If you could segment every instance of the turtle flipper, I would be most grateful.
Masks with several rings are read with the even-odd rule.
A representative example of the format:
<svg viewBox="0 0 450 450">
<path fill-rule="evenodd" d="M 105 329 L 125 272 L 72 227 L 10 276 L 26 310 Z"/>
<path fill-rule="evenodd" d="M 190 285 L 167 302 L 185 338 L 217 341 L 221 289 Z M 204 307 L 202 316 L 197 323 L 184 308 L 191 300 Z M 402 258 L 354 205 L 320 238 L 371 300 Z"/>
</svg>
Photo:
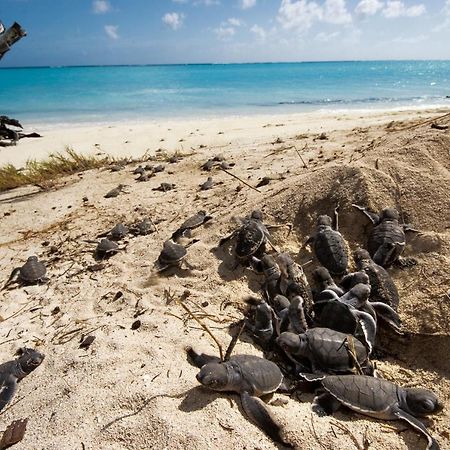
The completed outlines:
<svg viewBox="0 0 450 450">
<path fill-rule="evenodd" d="M 370 220 L 374 225 L 378 223 L 380 219 L 379 215 L 371 211 L 364 207 L 360 206 L 356 204 L 352 204 L 353 207 L 359 210 L 365 214 Z"/>
<path fill-rule="evenodd" d="M 196 367 L 201 368 L 206 364 L 212 362 L 217 362 L 217 363 L 221 362 L 220 358 L 218 357 L 207 355 L 203 353 L 200 354 L 198 353 L 190 347 L 185 350 L 188 356 L 188 357 L 194 364 Z"/>
<path fill-rule="evenodd" d="M 10 402 L 14 395 L 17 389 L 17 378 L 11 375 L 6 378 L 0 386 L 0 411 Z"/>
<path fill-rule="evenodd" d="M 376 332 L 376 323 L 373 317 L 369 314 L 363 311 L 354 309 L 350 311 L 358 322 L 362 331 L 362 336 L 357 335 L 357 338 L 361 340 L 366 347 L 370 356 L 372 352 L 375 344 Z"/>
<path fill-rule="evenodd" d="M 256 397 L 250 396 L 246 391 L 241 394 L 241 403 L 244 410 L 248 417 L 263 431 L 272 439 L 276 442 L 289 446 L 282 438 L 282 428 L 274 419 L 262 401 Z"/>
<path fill-rule="evenodd" d="M 423 423 L 413 416 L 409 414 L 403 410 L 398 408 L 393 411 L 394 415 L 399 419 L 404 420 L 410 424 L 414 428 L 425 436 L 428 442 L 427 450 L 440 450 L 440 447 L 438 443 L 429 433 L 427 429 L 423 424 Z"/>
<path fill-rule="evenodd" d="M 322 394 L 315 397 L 312 404 L 311 408 L 313 412 L 322 417 L 327 415 L 331 415 L 339 409 L 341 405 L 341 402 L 327 392 Z"/>
<path fill-rule="evenodd" d="M 370 302 L 370 305 L 375 309 L 377 316 L 381 318 L 386 322 L 394 329 L 397 331 L 400 331 L 401 325 L 401 320 L 397 312 L 392 307 L 385 303 L 381 302 Z"/>
</svg>

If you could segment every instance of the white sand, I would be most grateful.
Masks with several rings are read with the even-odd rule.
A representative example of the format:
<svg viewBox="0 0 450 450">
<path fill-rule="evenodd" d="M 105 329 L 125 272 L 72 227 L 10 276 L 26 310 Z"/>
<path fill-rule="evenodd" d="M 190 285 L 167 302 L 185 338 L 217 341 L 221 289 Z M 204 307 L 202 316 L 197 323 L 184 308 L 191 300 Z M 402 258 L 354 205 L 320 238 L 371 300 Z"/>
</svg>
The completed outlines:
<svg viewBox="0 0 450 450">
<path fill-rule="evenodd" d="M 408 340 L 398 337 L 384 343 L 392 355 L 377 363 L 385 377 L 396 382 L 426 387 L 435 391 L 446 405 L 444 413 L 424 421 L 443 449 L 450 449 L 450 371 L 449 302 L 450 244 L 450 132 L 431 129 L 429 123 L 410 128 L 420 120 L 441 115 L 446 111 L 405 111 L 384 113 L 302 114 L 292 116 L 235 118 L 46 130 L 42 139 L 22 140 L 17 147 L 0 149 L 0 161 L 22 165 L 29 157 L 41 158 L 68 145 L 79 151 L 103 151 L 115 155 L 154 156 L 159 147 L 171 154 L 177 149 L 191 154 L 144 183 L 134 182 L 133 163 L 120 172 L 93 170 L 58 181 L 47 191 L 31 186 L 0 194 L 0 280 L 6 280 L 13 268 L 22 265 L 28 256 L 36 253 L 47 264 L 50 281 L 45 285 L 15 287 L 0 293 L 0 362 L 9 361 L 19 346 L 35 347 L 47 355 L 43 364 L 21 382 L 11 407 L 1 413 L 1 430 L 14 419 L 29 417 L 25 439 L 13 448 L 19 450 L 231 449 L 277 449 L 263 433 L 242 416 L 237 396 L 211 392 L 199 387 L 194 375 L 198 372 L 186 360 L 184 349 L 188 344 L 217 355 L 215 344 L 175 302 L 168 302 L 167 290 L 177 298 L 188 288 L 191 308 L 200 313 L 200 304 L 209 317 L 204 319 L 225 348 L 229 343 L 228 325 L 241 318 L 246 295 L 260 295 L 262 276 L 242 267 L 232 270 L 233 258 L 225 250 L 213 252 L 220 238 L 235 228 L 232 216 L 244 216 L 257 206 L 265 212 L 268 224 L 294 223 L 291 235 L 285 227 L 273 232 L 274 244 L 303 264 L 313 257 L 309 250 L 300 248 L 312 231 L 318 214 L 330 213 L 339 201 L 341 230 L 352 250 L 367 241 L 367 222 L 350 204 L 361 201 L 376 210 L 393 205 L 400 207 L 405 219 L 421 231 L 408 242 L 406 254 L 418 259 L 419 265 L 406 271 L 391 270 L 401 296 L 399 312 L 406 332 L 419 333 Z M 319 418 L 311 413 L 312 394 L 299 392 L 297 397 L 274 396 L 289 400 L 286 406 L 269 406 L 284 428 L 285 437 L 298 449 L 354 449 L 368 439 L 371 450 L 425 450 L 425 440 L 403 423 L 386 423 L 343 411 L 332 417 Z M 154 275 L 153 267 L 164 242 L 185 218 L 204 208 L 215 218 L 192 233 L 200 241 L 189 248 L 187 258 L 194 270 L 172 270 L 165 275 Z M 92 272 L 94 245 L 88 242 L 120 221 L 128 224 L 148 215 L 158 226 L 158 233 L 124 240 L 125 249 L 104 262 L 103 270 Z M 265 175 L 275 178 L 256 192 L 223 171 L 203 172 L 199 166 L 216 153 L 236 164 L 231 171 L 254 187 Z M 248 335 L 236 346 L 236 353 L 260 354 Z M 127 193 L 105 200 L 104 194 L 120 183 L 129 185 Z M 198 186 L 209 174 L 218 183 L 211 191 L 200 191 Z M 81 336 L 91 334 L 97 338 L 88 350 L 78 349 Z M 175 190 L 164 193 L 152 190 L 164 181 L 177 184 Z M 130 330 L 136 318 L 143 323 L 138 330 Z M 305 266 L 308 278 L 318 262 Z M 307 169 L 293 148 L 298 148 Z M 328 140 L 316 139 L 324 131 Z"/>
</svg>

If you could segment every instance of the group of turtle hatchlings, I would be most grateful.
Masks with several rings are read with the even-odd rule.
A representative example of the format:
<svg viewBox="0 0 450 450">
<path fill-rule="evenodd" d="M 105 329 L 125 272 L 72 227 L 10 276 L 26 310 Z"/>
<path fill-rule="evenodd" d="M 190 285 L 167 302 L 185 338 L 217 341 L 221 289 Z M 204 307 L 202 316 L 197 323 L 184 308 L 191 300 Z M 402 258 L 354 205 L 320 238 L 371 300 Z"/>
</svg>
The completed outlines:
<svg viewBox="0 0 450 450">
<path fill-rule="evenodd" d="M 187 350 L 190 361 L 200 369 L 196 380 L 212 390 L 239 393 L 243 410 L 256 425 L 277 443 L 292 446 L 284 437 L 282 428 L 259 397 L 278 391 L 291 393 L 307 382 L 316 383 L 319 395 L 313 401 L 312 409 L 319 415 L 330 414 L 342 405 L 362 414 L 380 419 L 391 420 L 402 419 L 425 436 L 428 442 L 427 449 L 438 450 L 439 445 L 418 418 L 441 411 L 442 405 L 435 394 L 427 389 L 404 388 L 379 377 L 370 358 L 376 346 L 377 329 L 383 327 L 398 333 L 401 325 L 398 313 L 399 297 L 396 287 L 387 269 L 393 265 L 407 266 L 415 262 L 400 257 L 405 245 L 405 231 L 412 230 L 409 226 L 399 223 L 399 212 L 393 208 L 385 209 L 378 215 L 358 205 L 353 205 L 371 220 L 373 227 L 368 238 L 367 250 L 358 249 L 353 256 L 358 272 L 347 273 L 348 261 L 347 247 L 338 229 L 338 207 L 334 219 L 326 215 L 318 216 L 316 230 L 304 245 L 311 245 L 320 264 L 312 273 L 315 286 L 312 290 L 302 268 L 286 253 L 279 253 L 271 242 L 270 227 L 264 224 L 262 212 L 257 210 L 243 220 L 239 228 L 219 241 L 219 247 L 234 239 L 232 250 L 236 262 L 263 274 L 262 297 L 248 299 L 249 307 L 243 326 L 265 354 L 264 358 L 251 355 L 231 355 L 231 347 L 224 358 L 198 353 L 191 348 Z M 0 410 L 12 399 L 19 381 L 34 370 L 44 360 L 44 355 L 32 349 L 24 348 L 19 351 L 18 358 L 0 365 Z M 203 210 L 185 220 L 165 243 L 154 266 L 157 272 L 182 265 L 190 244 L 183 245 L 181 238 L 191 236 L 191 231 L 209 221 L 212 217 Z M 104 258 L 119 251 L 118 241 L 129 232 L 145 235 L 156 230 L 149 218 L 129 226 L 120 224 L 98 237 L 107 236 L 96 246 L 95 257 Z M 16 281 L 25 284 L 46 282 L 46 267 L 36 256 L 31 256 L 22 267 L 14 269 L 6 285 Z M 266 251 L 271 246 L 272 254 Z"/>
</svg>

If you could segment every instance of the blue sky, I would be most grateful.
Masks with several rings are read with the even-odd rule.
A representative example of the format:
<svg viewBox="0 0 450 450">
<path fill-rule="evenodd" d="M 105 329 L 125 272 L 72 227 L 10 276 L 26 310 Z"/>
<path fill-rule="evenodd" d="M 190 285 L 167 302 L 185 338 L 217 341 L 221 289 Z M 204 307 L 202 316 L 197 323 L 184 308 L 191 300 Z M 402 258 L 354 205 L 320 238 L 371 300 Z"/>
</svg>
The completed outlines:
<svg viewBox="0 0 450 450">
<path fill-rule="evenodd" d="M 28 36 L 18 42 L 0 62 L 0 67 L 47 65 L 136 64 L 225 62 L 303 61 L 365 59 L 450 59 L 450 0 L 204 0 L 0 0 L 0 19 L 6 27 L 17 21 L 27 30 Z"/>
</svg>

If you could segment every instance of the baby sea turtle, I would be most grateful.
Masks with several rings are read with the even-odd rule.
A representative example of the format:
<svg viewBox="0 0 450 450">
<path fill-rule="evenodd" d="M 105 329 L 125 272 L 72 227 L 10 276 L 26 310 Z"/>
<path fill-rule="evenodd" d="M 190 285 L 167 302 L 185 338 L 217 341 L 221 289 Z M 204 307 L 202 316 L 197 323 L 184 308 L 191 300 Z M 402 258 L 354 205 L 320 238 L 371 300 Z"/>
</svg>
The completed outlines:
<svg viewBox="0 0 450 450">
<path fill-rule="evenodd" d="M 169 239 L 164 242 L 162 250 L 155 264 L 155 268 L 160 272 L 170 267 L 180 266 L 187 253 L 186 247 L 176 243 Z"/>
<path fill-rule="evenodd" d="M 362 211 L 370 220 L 374 226 L 369 236 L 367 248 L 375 263 L 384 267 L 388 267 L 398 260 L 405 247 L 406 243 L 405 231 L 414 231 L 409 225 L 399 224 L 399 212 L 394 208 L 389 208 L 383 209 L 379 215 L 363 207 L 353 204 L 354 207 Z"/>
<path fill-rule="evenodd" d="M 219 358 L 203 354 L 199 354 L 188 348 L 188 354 L 197 367 L 201 369 L 195 378 L 204 386 L 215 391 L 226 391 L 238 393 L 240 396 L 242 407 L 249 418 L 262 430 L 275 441 L 290 446 L 282 439 L 282 428 L 275 420 L 266 407 L 258 397 L 275 392 L 283 384 L 283 374 L 276 364 L 266 359 L 251 355 L 235 355 L 225 362 L 221 362 Z"/>
<path fill-rule="evenodd" d="M 162 172 L 165 170 L 165 166 L 161 164 L 158 165 L 153 167 L 153 173 L 157 173 Z"/>
<path fill-rule="evenodd" d="M 30 256 L 27 260 L 27 262 L 22 266 L 14 269 L 4 287 L 4 288 L 17 280 L 19 282 L 25 284 L 32 284 L 46 282 L 49 280 L 45 276 L 46 272 L 46 268 L 44 264 L 40 261 L 39 261 L 37 256 Z"/>
<path fill-rule="evenodd" d="M 134 175 L 141 175 L 145 173 L 145 168 L 141 165 L 140 165 L 134 169 L 133 172 Z"/>
<path fill-rule="evenodd" d="M 297 264 L 287 253 L 279 253 L 276 259 L 281 272 L 281 280 L 280 284 L 282 293 L 286 295 L 290 299 L 294 296 L 299 295 L 303 298 L 309 308 L 313 303 L 312 292 L 305 274 L 301 265 Z"/>
<path fill-rule="evenodd" d="M 18 358 L 14 360 L 6 362 L 0 365 L 0 411 L 11 401 L 17 389 L 17 383 L 32 372 L 41 364 L 44 359 L 44 355 L 33 349 L 27 348 L 22 348 L 17 351 Z"/>
<path fill-rule="evenodd" d="M 206 179 L 208 180 L 203 183 L 199 185 L 199 186 L 201 190 L 207 190 L 212 189 L 215 184 L 215 183 L 212 178 L 213 177 L 209 177 Z"/>
<path fill-rule="evenodd" d="M 325 290 L 330 290 L 334 292 L 339 296 L 343 295 L 346 292 L 342 288 L 337 285 L 331 276 L 328 270 L 324 267 L 319 267 L 313 271 L 312 275 L 314 280 L 318 286 L 318 288 L 315 292 L 315 296 L 321 292 Z"/>
<path fill-rule="evenodd" d="M 199 210 L 195 215 L 191 216 L 183 222 L 180 226 L 172 235 L 171 239 L 176 241 L 179 238 L 183 236 L 189 236 L 191 230 L 196 228 L 202 225 L 212 219 L 212 216 L 208 215 L 205 210 Z"/>
<path fill-rule="evenodd" d="M 364 271 L 369 277 L 371 288 L 370 300 L 373 301 L 386 303 L 396 309 L 398 308 L 399 300 L 399 294 L 394 282 L 388 272 L 384 268 L 373 261 L 368 251 L 363 249 L 358 249 L 354 254 L 355 263 L 358 269 Z"/>
<path fill-rule="evenodd" d="M 248 329 L 254 334 L 257 339 L 259 344 L 264 347 L 271 341 L 274 333 L 273 320 L 273 311 L 266 301 L 262 301 L 256 306 L 255 311 L 253 323 L 246 321 L 245 324 Z"/>
<path fill-rule="evenodd" d="M 174 189 L 176 185 L 171 183 L 162 182 L 158 187 L 152 189 L 152 190 L 166 192 Z"/>
<path fill-rule="evenodd" d="M 119 247 L 117 243 L 106 238 L 103 238 L 98 244 L 95 250 L 94 255 L 95 257 L 99 259 L 103 259 L 108 257 L 118 252 L 119 251 Z"/>
<path fill-rule="evenodd" d="M 288 332 L 281 333 L 276 342 L 285 352 L 296 357 L 305 358 L 309 360 L 311 367 L 313 373 L 345 373 L 352 372 L 357 365 L 362 366 L 368 366 L 368 354 L 364 345 L 358 340 L 347 334 L 330 329 L 317 327 L 308 330 L 301 334 L 296 334 Z"/>
<path fill-rule="evenodd" d="M 112 239 L 117 240 L 123 239 L 129 231 L 127 227 L 123 224 L 122 223 L 118 223 L 111 229 L 110 234 Z"/>
<path fill-rule="evenodd" d="M 333 412 L 338 409 L 341 404 L 361 414 L 383 420 L 403 420 L 425 436 L 428 442 L 427 450 L 440 450 L 439 444 L 429 433 L 425 426 L 416 418 L 436 413 L 442 410 L 443 406 L 435 394 L 428 390 L 420 388 L 404 388 L 384 379 L 360 375 L 333 375 L 320 378 L 307 378 L 311 379 L 320 380 L 327 393 L 315 398 L 316 411 L 321 413 L 328 412 Z"/>
<path fill-rule="evenodd" d="M 118 186 L 110 191 L 106 194 L 105 194 L 104 198 L 112 198 L 117 197 L 121 192 L 125 192 L 122 190 L 127 186 L 123 184 L 119 184 Z"/>
<path fill-rule="evenodd" d="M 145 218 L 131 226 L 131 232 L 135 235 L 147 235 L 156 231 L 154 224 L 147 218 Z"/>
<path fill-rule="evenodd" d="M 317 226 L 315 234 L 309 238 L 306 244 L 313 243 L 313 247 L 318 260 L 325 267 L 333 274 L 342 274 L 346 271 L 348 263 L 347 249 L 343 238 L 337 227 L 337 219 L 336 222 L 335 229 L 332 228 L 332 219 L 327 215 L 320 215 L 317 220 Z"/>
</svg>

